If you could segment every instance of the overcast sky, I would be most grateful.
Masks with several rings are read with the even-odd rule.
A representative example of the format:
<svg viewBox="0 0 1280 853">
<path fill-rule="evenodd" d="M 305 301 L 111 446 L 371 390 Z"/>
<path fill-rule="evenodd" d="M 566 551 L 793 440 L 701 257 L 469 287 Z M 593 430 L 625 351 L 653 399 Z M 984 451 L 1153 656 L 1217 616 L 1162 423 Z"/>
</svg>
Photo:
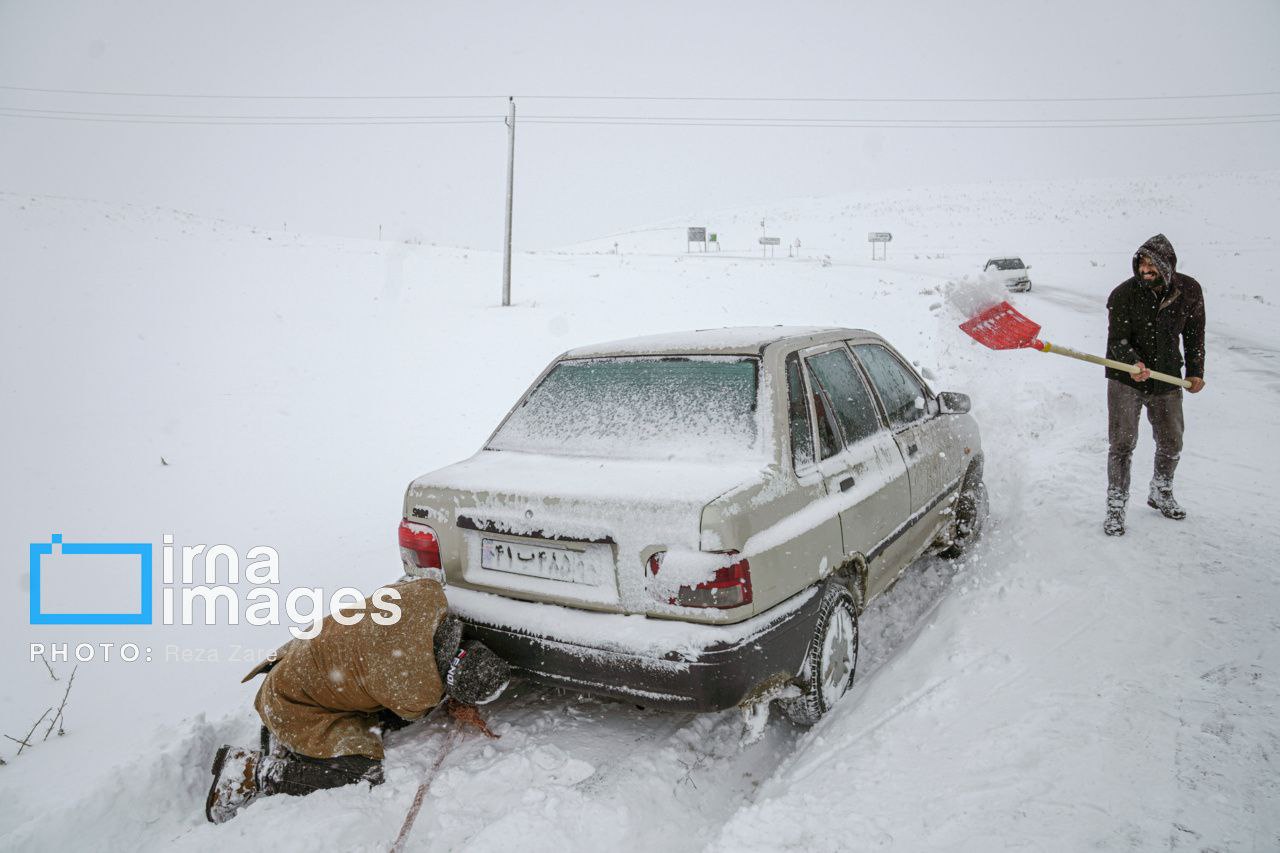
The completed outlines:
<svg viewBox="0 0 1280 853">
<path fill-rule="evenodd" d="M 693 211 L 890 187 L 1007 179 L 1139 175 L 1280 168 L 1280 111 L 1280 96 L 1185 98 L 1280 91 L 1280 2 L 1110 2 L 681 3 L 591 4 L 587 3 L 59 2 L 0 0 L 0 87 L 183 96 L 170 98 L 0 90 L 0 190 L 159 205 L 253 224 L 358 236 L 416 237 L 431 242 L 497 248 L 501 240 L 506 154 L 505 95 L 517 96 L 516 243 L 527 249 L 569 243 Z M 1225 116 L 1248 123 L 1152 127 L 955 127 L 955 121 L 1075 123 L 1118 118 L 1196 121 Z M 753 126 L 797 119 L 952 124 L 908 127 L 672 126 L 670 119 L 748 119 Z M 562 96 L 900 99 L 904 102 L 569 100 Z M 395 115 L 491 118 L 475 124 L 333 124 Z M 669 122 L 639 125 L 534 123 L 537 116 L 626 117 Z M 330 123 L 290 126 L 242 123 L 302 116 L 330 116 Z M 382 96 L 480 95 L 476 100 L 374 100 Z M 160 123 L 214 116 L 247 116 L 225 125 Z"/>
</svg>

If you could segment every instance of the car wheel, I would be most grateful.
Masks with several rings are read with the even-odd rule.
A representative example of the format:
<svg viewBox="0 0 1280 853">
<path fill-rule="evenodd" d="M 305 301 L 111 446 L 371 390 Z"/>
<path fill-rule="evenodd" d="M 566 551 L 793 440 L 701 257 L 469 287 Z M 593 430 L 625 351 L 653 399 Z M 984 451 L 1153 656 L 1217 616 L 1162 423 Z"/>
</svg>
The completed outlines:
<svg viewBox="0 0 1280 853">
<path fill-rule="evenodd" d="M 852 595 L 842 587 L 832 584 L 825 588 L 815 631 L 808 647 L 799 677 L 801 696 L 781 700 L 783 714 L 799 725 L 810 726 L 816 723 L 848 689 L 854 678 L 858 653 L 858 619 Z"/>
<path fill-rule="evenodd" d="M 954 507 L 955 519 L 949 546 L 937 553 L 944 558 L 955 559 L 964 554 L 979 537 L 985 524 L 989 511 L 988 499 L 985 484 L 981 478 L 981 468 L 977 468 L 976 476 L 967 477 Z"/>
</svg>

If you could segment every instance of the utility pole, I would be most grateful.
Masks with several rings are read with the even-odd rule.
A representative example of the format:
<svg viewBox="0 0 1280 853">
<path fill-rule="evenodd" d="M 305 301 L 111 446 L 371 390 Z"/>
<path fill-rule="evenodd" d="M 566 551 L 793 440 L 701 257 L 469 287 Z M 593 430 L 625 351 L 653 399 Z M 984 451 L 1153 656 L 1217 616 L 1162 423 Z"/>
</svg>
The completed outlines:
<svg viewBox="0 0 1280 853">
<path fill-rule="evenodd" d="M 509 149 L 508 153 L 504 251 L 502 306 L 511 306 L 511 255 L 512 233 L 513 183 L 515 136 L 515 122 L 516 110 L 513 95 L 509 99 L 509 114 L 506 120 L 509 133 Z"/>
</svg>

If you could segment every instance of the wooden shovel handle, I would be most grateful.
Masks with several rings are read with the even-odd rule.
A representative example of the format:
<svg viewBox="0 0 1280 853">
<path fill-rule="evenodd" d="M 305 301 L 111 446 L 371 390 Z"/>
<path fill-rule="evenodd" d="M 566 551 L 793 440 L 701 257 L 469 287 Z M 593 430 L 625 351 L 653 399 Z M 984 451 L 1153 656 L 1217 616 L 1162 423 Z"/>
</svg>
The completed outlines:
<svg viewBox="0 0 1280 853">
<path fill-rule="evenodd" d="M 1080 352 L 1061 345 L 1052 344 L 1046 341 L 1039 341 L 1040 346 L 1036 347 L 1042 352 L 1050 352 L 1134 374 L 1138 373 L 1138 368 L 1134 365 L 1089 354 Z M 1185 379 L 1160 372 L 1152 371 L 1149 378 L 1188 389 L 1191 387 L 1191 383 Z"/>
</svg>

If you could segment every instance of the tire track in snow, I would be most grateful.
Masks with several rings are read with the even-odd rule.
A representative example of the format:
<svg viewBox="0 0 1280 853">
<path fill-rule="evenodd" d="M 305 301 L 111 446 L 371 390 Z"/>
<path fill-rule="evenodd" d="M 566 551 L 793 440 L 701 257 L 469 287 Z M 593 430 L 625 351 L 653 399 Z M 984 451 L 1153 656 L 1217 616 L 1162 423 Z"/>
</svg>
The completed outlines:
<svg viewBox="0 0 1280 853">
<path fill-rule="evenodd" d="M 594 814 L 598 817 L 565 822 L 549 830 L 558 850 L 597 849 L 602 843 L 619 850 L 698 850 L 789 750 L 798 733 L 788 724 L 775 722 L 758 743 L 742 745 L 740 715 L 734 710 L 713 714 L 670 713 L 643 709 L 623 702 L 575 694 L 553 687 L 524 682 L 488 710 L 488 722 L 503 738 L 492 743 L 476 737 L 461 745 L 443 764 L 423 822 L 415 832 L 415 849 L 454 849 L 459 846 L 491 849 L 502 836 L 501 823 L 534 825 L 544 812 Z M 471 801 L 456 805 L 453 798 L 438 794 L 452 782 L 471 787 L 486 779 L 492 805 Z M 395 753 L 410 748 L 423 756 L 411 760 L 415 767 L 433 757 L 441 733 L 435 731 L 391 745 Z M 599 839 L 599 823 L 612 822 L 620 837 Z M 662 809 L 662 821 L 646 821 L 647 803 Z"/>
<path fill-rule="evenodd" d="M 443 764 L 437 789 L 450 771 L 476 778 L 494 778 L 507 766 L 541 763 L 549 776 L 528 781 L 522 793 L 505 791 L 495 778 L 493 820 L 522 811 L 521 797 L 547 809 L 584 808 L 604 813 L 636 811 L 637 804 L 660 803 L 664 811 L 661 822 L 630 817 L 618 849 L 695 851 L 708 845 L 744 803 L 752 802 L 764 783 L 779 773 L 807 732 L 794 726 L 775 710 L 760 741 L 743 744 L 741 715 L 735 709 L 711 714 L 661 712 L 526 682 L 488 709 L 488 721 L 504 738 L 491 744 L 475 738 L 459 747 Z M 962 565 L 927 556 L 912 564 L 893 587 L 870 604 L 863 615 L 861 678 L 869 677 L 905 643 L 909 643 L 948 590 Z M 485 821 L 472 819 L 475 831 L 446 833 L 441 827 L 461 821 L 450 798 L 432 797 L 430 817 L 415 837 L 422 849 L 444 849 L 457 843 L 487 848 L 493 839 L 484 828 Z M 570 827 L 558 827 L 560 849 L 595 849 L 599 842 L 588 827 L 579 833 Z M 397 753 L 410 746 L 427 760 L 433 757 L 439 732 L 432 732 L 420 743 L 404 740 L 391 744 Z M 564 767 L 575 767 L 586 776 L 567 785 L 554 774 Z M 921 691 L 916 700 L 945 683 L 945 679 Z"/>
</svg>

